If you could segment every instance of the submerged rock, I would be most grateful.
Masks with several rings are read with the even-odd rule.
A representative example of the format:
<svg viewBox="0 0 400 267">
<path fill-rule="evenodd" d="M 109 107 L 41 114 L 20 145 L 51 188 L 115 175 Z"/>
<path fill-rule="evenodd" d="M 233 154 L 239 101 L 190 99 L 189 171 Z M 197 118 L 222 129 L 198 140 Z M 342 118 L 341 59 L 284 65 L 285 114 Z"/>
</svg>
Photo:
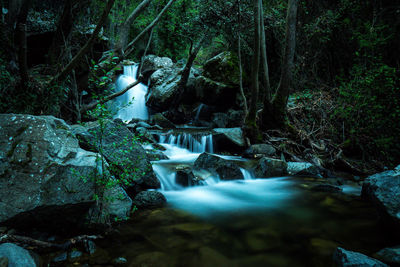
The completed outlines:
<svg viewBox="0 0 400 267">
<path fill-rule="evenodd" d="M 259 160 L 254 172 L 255 172 L 255 176 L 258 178 L 279 177 L 287 175 L 287 163 L 284 161 L 276 159 L 264 157 Z"/>
<path fill-rule="evenodd" d="M 71 227 L 82 225 L 89 210 L 94 204 L 95 184 L 94 179 L 95 175 L 101 175 L 105 171 L 97 160 L 99 155 L 79 148 L 78 141 L 72 133 L 72 129 L 64 121 L 51 116 L 40 116 L 5 114 L 0 114 L 0 121 L 0 174 L 2 178 L 0 182 L 0 222 L 17 226 L 37 226 L 60 229 L 64 227 Z M 107 212 L 112 213 L 116 212 L 115 207 L 120 212 L 122 207 L 113 205 Z M 120 194 L 123 190 L 116 185 L 116 191 Z M 125 211 L 129 213 L 130 207 L 125 207 Z M 115 195 L 108 193 L 115 199 Z"/>
<path fill-rule="evenodd" d="M 397 229 L 397 234 L 400 234 L 400 170 L 395 169 L 391 171 L 387 171 L 370 176 L 364 181 L 362 188 L 362 197 L 367 199 L 371 201 L 376 207 L 382 216 L 382 219 L 389 224 L 395 226 Z"/>
<path fill-rule="evenodd" d="M 398 265 L 400 265 L 400 246 L 396 247 L 388 248 L 385 248 L 376 253 L 377 256 L 383 261 L 389 264 Z"/>
<path fill-rule="evenodd" d="M 346 250 L 340 247 L 338 247 L 334 253 L 333 258 L 334 262 L 340 267 L 356 267 L 354 266 L 363 267 L 387 267 L 389 266 L 380 261 L 360 253 Z"/>
<path fill-rule="evenodd" d="M 133 200 L 133 204 L 137 206 L 135 207 L 142 208 L 155 208 L 162 207 L 166 204 L 166 200 L 165 196 L 161 193 L 157 191 L 141 191 Z"/>
<path fill-rule="evenodd" d="M 214 174 L 214 175 L 218 175 L 221 180 L 226 180 L 243 179 L 243 175 L 240 170 L 239 166 L 229 161 L 217 156 L 207 153 L 202 153 L 194 163 L 194 170 L 196 171 L 200 169 L 206 170 Z"/>
<path fill-rule="evenodd" d="M 12 243 L 5 243 L 0 245 L 0 258 L 5 257 L 3 258 L 7 258 L 9 267 L 22 267 L 20 266 L 29 267 L 36 267 L 37 265 L 35 261 L 29 252 L 23 248 L 20 247 Z"/>
</svg>

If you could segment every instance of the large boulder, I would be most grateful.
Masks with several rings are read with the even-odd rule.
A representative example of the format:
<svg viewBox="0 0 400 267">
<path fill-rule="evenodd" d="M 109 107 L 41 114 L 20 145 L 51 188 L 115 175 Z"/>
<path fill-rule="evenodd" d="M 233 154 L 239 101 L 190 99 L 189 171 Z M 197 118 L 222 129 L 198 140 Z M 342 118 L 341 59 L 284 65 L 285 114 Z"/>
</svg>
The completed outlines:
<svg viewBox="0 0 400 267">
<path fill-rule="evenodd" d="M 242 132 L 241 128 L 237 127 L 238 128 L 215 128 L 212 133 L 214 142 L 216 144 L 215 149 L 215 150 L 219 152 L 222 151 L 226 151 L 234 153 L 238 153 L 242 151 L 246 148 L 246 143 L 244 139 L 243 130 Z"/>
<path fill-rule="evenodd" d="M 160 188 L 160 183 L 153 172 L 151 164 L 144 149 L 138 141 L 134 134 L 130 131 L 122 121 L 118 120 L 112 121 L 105 121 L 103 128 L 98 124 L 91 124 L 87 125 L 85 134 L 81 133 L 78 134 L 85 146 L 89 146 L 92 150 L 101 151 L 109 163 L 111 172 L 123 182 L 127 189 L 129 195 L 133 197 L 138 193 L 143 190 Z M 99 143 L 100 139 L 102 142 L 102 146 L 100 150 Z"/>
<path fill-rule="evenodd" d="M 260 178 L 279 177 L 287 175 L 287 163 L 284 161 L 276 159 L 265 157 L 264 157 L 259 160 L 254 172 L 255 172 L 255 177 Z"/>
<path fill-rule="evenodd" d="M 218 156 L 213 155 L 208 153 L 202 153 L 194 163 L 194 171 L 202 170 L 206 170 L 210 172 L 214 175 L 218 175 L 221 180 L 226 180 L 243 179 L 243 175 L 239 167 L 235 164 Z"/>
<path fill-rule="evenodd" d="M 377 256 L 383 261 L 394 266 L 400 266 L 400 246 L 396 246 L 398 247 L 385 248 L 376 253 Z"/>
<path fill-rule="evenodd" d="M 395 226 L 399 235 L 400 235 L 400 169 L 398 166 L 396 169 L 391 171 L 387 171 L 370 176 L 364 181 L 362 188 L 362 197 L 371 201 L 376 207 L 382 216 L 382 219 L 390 225 Z"/>
<path fill-rule="evenodd" d="M 166 57 L 160 57 L 153 55 L 147 55 L 143 60 L 141 68 L 142 68 L 141 71 L 144 78 L 146 80 L 155 72 L 160 69 L 169 68 L 173 67 L 173 62 L 170 58 Z"/>
<path fill-rule="evenodd" d="M 163 114 L 159 113 L 155 113 L 157 114 L 152 115 L 150 120 L 153 124 L 158 125 L 163 128 L 171 129 L 175 129 L 176 128 L 174 124 L 166 118 Z"/>
<path fill-rule="evenodd" d="M 35 261 L 31 255 L 27 250 L 12 243 L 5 243 L 0 245 L 0 258 L 4 257 L 8 259 L 8 267 L 22 267 L 20 266 L 29 267 L 36 267 L 37 265 Z"/>
<path fill-rule="evenodd" d="M 203 67 L 204 71 L 204 76 L 205 76 L 213 80 L 227 84 L 232 84 L 236 85 L 239 84 L 239 73 L 238 62 L 237 64 L 238 59 L 230 52 L 223 52 L 208 60 Z"/>
<path fill-rule="evenodd" d="M 72 129 L 62 120 L 49 116 L 40 116 L 5 114 L 0 114 L 0 172 L 0 223 L 9 224 L 16 226 L 27 226 L 25 222 L 29 221 L 29 226 L 40 225 L 47 228 L 64 226 L 69 227 L 81 225 L 90 208 L 94 206 L 95 185 L 94 176 L 104 174 L 101 164 L 97 161 L 98 155 L 84 150 L 79 147 L 78 141 L 72 133 Z M 109 210 L 104 211 L 110 214 L 129 215 L 131 206 L 129 197 L 123 197 L 124 201 L 128 202 L 127 206 L 120 206 L 116 203 L 109 203 Z M 111 199 L 115 199 L 125 192 L 116 185 L 115 190 L 105 192 Z"/>
<path fill-rule="evenodd" d="M 389 266 L 380 261 L 360 253 L 346 250 L 340 247 L 338 247 L 334 253 L 333 258 L 334 261 L 338 267 L 387 267 Z"/>
<path fill-rule="evenodd" d="M 166 200 L 165 196 L 161 193 L 157 191 L 143 191 L 136 195 L 136 196 L 133 200 L 134 205 L 139 208 L 155 208 L 162 207 L 166 205 Z"/>
</svg>

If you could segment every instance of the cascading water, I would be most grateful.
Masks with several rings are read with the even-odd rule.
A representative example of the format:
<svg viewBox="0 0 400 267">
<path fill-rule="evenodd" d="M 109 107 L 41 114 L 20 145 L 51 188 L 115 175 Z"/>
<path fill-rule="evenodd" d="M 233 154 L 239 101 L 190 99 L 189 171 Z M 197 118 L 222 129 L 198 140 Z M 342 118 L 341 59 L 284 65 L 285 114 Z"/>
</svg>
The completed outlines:
<svg viewBox="0 0 400 267">
<path fill-rule="evenodd" d="M 205 135 L 199 135 L 196 137 L 191 134 L 187 133 L 183 133 L 176 135 L 172 134 L 166 135 L 159 135 L 159 142 L 177 146 L 183 148 L 185 148 L 192 152 L 199 153 L 206 152 L 213 153 L 213 140 L 211 134 Z"/>
<path fill-rule="evenodd" d="M 138 119 L 147 120 L 149 116 L 148 115 L 148 111 L 145 102 L 145 96 L 147 93 L 148 87 L 140 82 L 139 84 L 129 90 L 125 94 L 118 97 L 115 102 L 118 107 L 118 111 L 115 118 L 119 118 L 125 121 L 129 121 L 134 118 Z M 138 69 L 138 65 L 128 65 L 124 67 L 124 74 L 119 77 L 116 83 L 116 90 L 118 91 L 123 90 L 127 86 L 135 82 Z"/>
</svg>

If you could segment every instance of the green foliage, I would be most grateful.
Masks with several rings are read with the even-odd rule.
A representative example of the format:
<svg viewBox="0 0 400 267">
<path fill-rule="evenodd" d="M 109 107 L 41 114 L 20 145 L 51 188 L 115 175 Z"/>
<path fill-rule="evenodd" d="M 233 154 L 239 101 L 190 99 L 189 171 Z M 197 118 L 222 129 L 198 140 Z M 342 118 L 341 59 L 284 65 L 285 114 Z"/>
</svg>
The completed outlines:
<svg viewBox="0 0 400 267">
<path fill-rule="evenodd" d="M 355 65 L 352 71 L 352 79 L 348 81 L 343 81 L 339 89 L 339 107 L 335 114 L 340 121 L 344 121 L 346 134 L 350 140 L 351 146 L 361 147 L 366 152 L 375 155 L 377 151 L 380 156 L 390 160 L 396 160 L 395 156 L 400 154 L 400 145 L 398 141 L 398 136 L 400 136 L 400 120 L 400 73 L 393 68 L 381 63 L 376 63 L 366 70 L 363 66 Z"/>
</svg>

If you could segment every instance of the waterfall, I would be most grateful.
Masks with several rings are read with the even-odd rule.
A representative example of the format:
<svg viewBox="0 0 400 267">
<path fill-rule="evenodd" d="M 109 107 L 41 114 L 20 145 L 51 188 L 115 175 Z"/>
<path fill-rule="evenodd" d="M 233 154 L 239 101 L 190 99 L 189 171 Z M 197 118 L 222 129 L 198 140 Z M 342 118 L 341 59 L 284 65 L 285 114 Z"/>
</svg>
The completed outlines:
<svg viewBox="0 0 400 267">
<path fill-rule="evenodd" d="M 134 118 L 146 120 L 148 119 L 148 111 L 145 102 L 145 96 L 147 93 L 148 88 L 145 84 L 140 83 L 126 92 L 124 95 L 119 96 L 116 100 L 116 104 L 118 107 L 118 111 L 115 118 L 119 118 L 125 121 L 129 121 Z M 132 83 L 136 81 L 136 76 L 138 69 L 138 65 L 128 65 L 124 67 L 124 74 L 120 76 L 117 80 L 116 85 L 116 91 L 122 90 L 127 86 Z"/>
<path fill-rule="evenodd" d="M 176 135 L 172 134 L 166 135 L 159 135 L 159 142 L 177 146 L 183 148 L 185 148 L 192 152 L 197 153 L 201 153 L 206 152 L 213 153 L 213 139 L 211 134 L 207 135 L 193 135 L 189 133 L 183 133 Z"/>
</svg>

